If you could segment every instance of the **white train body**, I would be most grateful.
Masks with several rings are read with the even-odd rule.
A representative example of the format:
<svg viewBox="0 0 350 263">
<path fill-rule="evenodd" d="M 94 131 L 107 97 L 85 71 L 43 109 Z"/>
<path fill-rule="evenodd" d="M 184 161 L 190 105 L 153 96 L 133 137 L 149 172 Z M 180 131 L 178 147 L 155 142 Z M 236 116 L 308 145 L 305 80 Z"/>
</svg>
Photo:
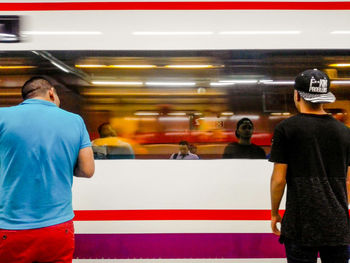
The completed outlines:
<svg viewBox="0 0 350 263">
<path fill-rule="evenodd" d="M 285 262 L 283 246 L 278 243 L 278 238 L 271 234 L 269 216 L 270 211 L 269 182 L 273 165 L 266 160 L 205 160 L 176 162 L 169 160 L 97 160 L 96 172 L 92 180 L 74 179 L 73 202 L 75 212 L 76 245 L 75 262 L 223 262 L 227 263 L 246 262 Z M 22 17 L 22 41 L 18 43 L 0 43 L 0 51 L 63 50 L 157 50 L 344 50 L 349 49 L 350 39 L 349 29 L 350 15 L 350 3 L 340 0 L 333 6 L 339 10 L 332 10 L 330 1 L 291 1 L 292 11 L 285 5 L 286 1 L 257 2 L 257 7 L 250 1 L 232 2 L 193 2 L 188 8 L 185 1 L 179 11 L 176 2 L 144 2 L 109 2 L 105 0 L 99 8 L 98 1 L 74 1 L 81 3 L 71 7 L 67 1 L 8 1 L 0 0 L 0 15 L 17 15 Z M 156 8 L 169 10 L 147 10 L 147 4 Z"/>
</svg>

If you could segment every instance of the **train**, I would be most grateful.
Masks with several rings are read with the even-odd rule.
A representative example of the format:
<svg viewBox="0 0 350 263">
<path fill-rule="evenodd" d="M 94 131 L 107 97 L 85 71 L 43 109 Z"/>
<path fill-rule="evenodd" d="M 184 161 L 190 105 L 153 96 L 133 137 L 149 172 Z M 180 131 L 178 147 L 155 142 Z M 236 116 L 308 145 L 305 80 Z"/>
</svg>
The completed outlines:
<svg viewBox="0 0 350 263">
<path fill-rule="evenodd" d="M 82 0 L 70 1 L 50 0 L 16 1 L 0 0 L 0 107 L 12 106 L 21 102 L 21 85 L 34 75 L 44 75 L 52 80 L 61 99 L 62 108 L 83 116 L 92 141 L 99 138 L 98 126 L 108 122 L 121 140 L 130 144 L 135 152 L 134 159 L 96 160 L 96 173 L 92 179 L 74 178 L 73 200 L 76 247 L 73 262 L 188 263 L 204 262 L 231 263 L 277 263 L 286 261 L 284 248 L 271 232 L 269 186 L 273 165 L 266 159 L 222 159 L 226 144 L 237 141 L 235 131 L 237 122 L 242 118 L 249 118 L 254 124 L 253 142 L 269 154 L 274 127 L 281 121 L 297 113 L 292 98 L 294 77 L 305 69 L 318 68 L 330 75 L 332 91 L 338 100 L 326 107 L 327 112 L 350 127 L 350 31 L 348 27 L 350 16 L 350 2 L 346 1 L 180 1 L 144 1 Z M 168 158 L 178 150 L 178 143 L 184 140 L 196 145 L 199 160 L 175 161 Z M 282 199 L 281 213 L 285 207 Z"/>
</svg>

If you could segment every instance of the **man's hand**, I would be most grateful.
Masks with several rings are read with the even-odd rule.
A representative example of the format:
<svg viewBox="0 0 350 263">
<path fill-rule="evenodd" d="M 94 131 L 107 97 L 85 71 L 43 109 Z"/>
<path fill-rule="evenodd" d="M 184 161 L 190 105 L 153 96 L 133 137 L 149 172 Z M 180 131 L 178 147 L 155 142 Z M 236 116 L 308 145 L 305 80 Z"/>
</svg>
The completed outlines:
<svg viewBox="0 0 350 263">
<path fill-rule="evenodd" d="M 275 235 L 280 236 L 281 234 L 281 233 L 277 226 L 277 223 L 281 223 L 282 219 L 280 215 L 278 214 L 276 215 L 271 215 L 271 227 L 272 231 Z"/>
<path fill-rule="evenodd" d="M 280 231 L 277 227 L 277 223 L 279 223 L 282 221 L 281 217 L 278 212 L 280 203 L 283 196 L 286 184 L 286 182 L 287 164 L 279 163 L 275 163 L 273 173 L 271 179 L 271 226 L 272 230 L 275 235 L 280 236 Z"/>
</svg>

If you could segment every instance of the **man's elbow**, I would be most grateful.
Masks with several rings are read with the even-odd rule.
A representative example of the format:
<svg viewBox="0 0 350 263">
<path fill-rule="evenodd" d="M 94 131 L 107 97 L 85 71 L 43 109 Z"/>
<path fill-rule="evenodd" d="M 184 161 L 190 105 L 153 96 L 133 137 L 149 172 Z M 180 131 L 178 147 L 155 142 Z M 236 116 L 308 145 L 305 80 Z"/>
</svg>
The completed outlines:
<svg viewBox="0 0 350 263">
<path fill-rule="evenodd" d="M 284 188 L 286 184 L 286 178 L 283 176 L 279 176 L 273 175 L 271 178 L 271 185 L 278 188 Z"/>
<path fill-rule="evenodd" d="M 83 173 L 86 175 L 83 177 L 87 178 L 89 178 L 93 177 L 94 173 L 94 169 L 90 171 Z"/>
<path fill-rule="evenodd" d="M 75 171 L 75 176 L 78 177 L 90 178 L 93 177 L 95 171 L 95 167 L 94 164 L 93 164 L 88 167 L 77 167 Z"/>
<path fill-rule="evenodd" d="M 84 173 L 85 173 L 85 177 L 88 178 L 89 178 L 93 177 L 95 170 L 95 168 L 94 161 L 91 166 L 87 169 L 86 170 Z"/>
</svg>

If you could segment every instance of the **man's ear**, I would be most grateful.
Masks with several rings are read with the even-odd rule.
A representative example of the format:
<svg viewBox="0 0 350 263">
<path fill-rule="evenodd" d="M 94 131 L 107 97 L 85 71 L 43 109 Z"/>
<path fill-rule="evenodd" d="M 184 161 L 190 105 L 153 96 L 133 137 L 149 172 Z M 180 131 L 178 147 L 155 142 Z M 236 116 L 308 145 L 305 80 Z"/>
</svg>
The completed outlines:
<svg viewBox="0 0 350 263">
<path fill-rule="evenodd" d="M 298 91 L 296 90 L 294 90 L 295 94 L 294 94 L 296 101 L 300 102 L 301 98 L 301 97 Z"/>
<path fill-rule="evenodd" d="M 55 97 L 54 90 L 55 89 L 51 88 L 49 90 L 49 97 L 51 101 L 55 101 Z"/>
</svg>

